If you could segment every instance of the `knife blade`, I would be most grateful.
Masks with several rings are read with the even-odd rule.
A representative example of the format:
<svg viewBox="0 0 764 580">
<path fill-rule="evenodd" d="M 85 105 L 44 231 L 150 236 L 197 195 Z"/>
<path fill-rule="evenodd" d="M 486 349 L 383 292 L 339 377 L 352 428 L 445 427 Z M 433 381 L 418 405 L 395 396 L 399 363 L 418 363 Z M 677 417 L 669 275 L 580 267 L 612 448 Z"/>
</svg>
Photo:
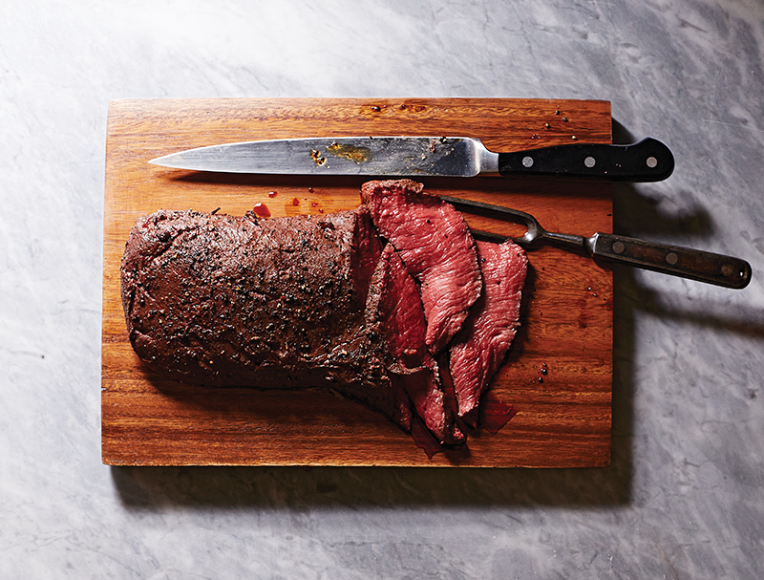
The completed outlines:
<svg viewBox="0 0 764 580">
<path fill-rule="evenodd" d="M 479 139 L 467 137 L 418 137 L 414 136 L 382 137 L 304 138 L 239 142 L 195 148 L 152 159 L 149 163 L 177 169 L 230 173 L 317 175 L 357 175 L 387 177 L 473 177 L 479 175 L 538 175 L 593 178 L 622 181 L 652 182 L 667 179 L 674 170 L 674 158 L 668 147 L 655 139 L 647 138 L 633 144 L 619 145 L 578 143 L 511 152 L 489 151 Z"/>
</svg>

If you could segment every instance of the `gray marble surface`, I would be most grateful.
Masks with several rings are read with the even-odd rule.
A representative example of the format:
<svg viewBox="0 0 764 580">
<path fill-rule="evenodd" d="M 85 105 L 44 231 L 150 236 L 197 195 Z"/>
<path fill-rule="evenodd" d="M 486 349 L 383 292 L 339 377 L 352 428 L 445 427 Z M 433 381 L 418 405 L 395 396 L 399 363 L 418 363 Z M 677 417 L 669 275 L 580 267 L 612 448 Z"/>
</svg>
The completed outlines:
<svg viewBox="0 0 764 580">
<path fill-rule="evenodd" d="M 213 0 L 105 2 L 6 1 L 0 24 L 0 368 L 0 578 L 184 578 L 442 579 L 571 578 L 671 578 L 758 579 L 764 577 L 764 232 L 764 7 L 759 0 L 578 0 L 334 2 L 221 2 Z M 499 97 L 599 98 L 610 101 L 622 135 L 653 136 L 669 144 L 678 160 L 675 174 L 667 182 L 619 186 L 615 193 L 615 231 L 739 256 L 751 262 L 755 275 L 748 289 L 733 291 L 627 268 L 616 269 L 613 459 L 610 468 L 593 470 L 260 469 L 226 468 L 111 468 L 101 464 L 99 442 L 101 273 L 105 127 L 108 101 L 115 98 L 240 96 Z"/>
</svg>

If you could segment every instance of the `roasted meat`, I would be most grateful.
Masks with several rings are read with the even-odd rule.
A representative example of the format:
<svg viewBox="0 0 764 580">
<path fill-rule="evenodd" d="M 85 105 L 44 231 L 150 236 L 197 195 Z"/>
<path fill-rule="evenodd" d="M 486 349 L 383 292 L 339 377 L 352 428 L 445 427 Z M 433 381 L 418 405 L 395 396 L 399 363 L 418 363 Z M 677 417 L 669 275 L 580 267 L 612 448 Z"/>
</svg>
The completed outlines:
<svg viewBox="0 0 764 580">
<path fill-rule="evenodd" d="M 365 183 L 359 209 L 324 215 L 263 219 L 251 212 L 241 217 L 185 211 L 162 211 L 140 218 L 130 232 L 121 266 L 122 298 L 130 340 L 137 354 L 163 376 L 180 382 L 212 386 L 290 389 L 325 387 L 368 405 L 423 440 L 422 432 L 439 446 L 463 444 L 468 429 L 475 427 L 474 409 L 500 365 L 515 334 L 526 262 L 523 251 L 512 243 L 476 245 L 462 217 L 452 206 L 422 191 L 422 185 L 409 181 Z"/>
</svg>

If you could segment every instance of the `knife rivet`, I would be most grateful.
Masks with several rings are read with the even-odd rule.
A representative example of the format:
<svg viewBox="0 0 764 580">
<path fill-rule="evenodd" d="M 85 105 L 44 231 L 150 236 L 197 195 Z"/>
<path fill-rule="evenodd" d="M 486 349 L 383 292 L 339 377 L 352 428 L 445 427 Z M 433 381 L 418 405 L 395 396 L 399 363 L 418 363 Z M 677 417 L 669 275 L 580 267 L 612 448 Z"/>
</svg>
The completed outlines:
<svg viewBox="0 0 764 580">
<path fill-rule="evenodd" d="M 678 261 L 678 257 L 676 253 L 670 252 L 666 257 L 666 262 L 670 265 L 675 265 Z"/>
<path fill-rule="evenodd" d="M 584 163 L 586 167 L 591 168 L 595 166 L 596 162 L 595 158 L 589 156 L 585 158 Z"/>
<path fill-rule="evenodd" d="M 652 156 L 648 157 L 646 161 L 646 165 L 650 168 L 654 168 L 657 166 L 658 162 L 656 158 Z"/>
<path fill-rule="evenodd" d="M 522 160 L 522 165 L 527 168 L 529 168 L 533 166 L 534 162 L 533 158 L 529 156 L 525 156 Z"/>
<path fill-rule="evenodd" d="M 621 254 L 625 250 L 625 246 L 622 242 L 618 241 L 616 241 L 612 246 L 612 251 L 617 254 Z"/>
<path fill-rule="evenodd" d="M 721 269 L 721 272 L 723 276 L 728 277 L 732 275 L 734 271 L 734 269 L 732 265 L 728 264 L 724 264 Z"/>
</svg>

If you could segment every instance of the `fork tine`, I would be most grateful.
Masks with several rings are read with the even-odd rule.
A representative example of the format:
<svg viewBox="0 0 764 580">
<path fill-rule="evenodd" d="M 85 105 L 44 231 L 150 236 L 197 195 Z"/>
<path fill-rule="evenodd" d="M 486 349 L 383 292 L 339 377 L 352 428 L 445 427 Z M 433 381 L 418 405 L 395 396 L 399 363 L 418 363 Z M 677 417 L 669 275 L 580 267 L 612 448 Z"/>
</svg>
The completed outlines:
<svg viewBox="0 0 764 580">
<path fill-rule="evenodd" d="M 490 232 L 483 230 L 474 229 L 470 228 L 470 231 L 473 237 L 474 238 L 479 240 L 498 243 L 501 243 L 511 238 L 507 236 Z M 513 237 L 512 241 L 516 241 Z"/>
<path fill-rule="evenodd" d="M 529 226 L 532 224 L 537 224 L 537 220 L 531 215 L 525 212 L 497 205 L 487 203 L 441 195 L 440 198 L 450 203 L 460 209 L 470 210 L 472 213 L 481 214 L 491 217 L 496 217 L 502 219 L 510 218 L 514 221 L 520 220 Z"/>
<path fill-rule="evenodd" d="M 513 242 L 522 245 L 529 245 L 538 238 L 543 236 L 545 232 L 534 216 L 522 211 L 487 203 L 440 195 L 441 199 L 454 205 L 457 209 L 480 215 L 524 224 L 528 230 L 524 235 L 511 238 Z M 477 235 L 489 241 L 505 241 L 511 237 L 473 229 L 472 233 Z"/>
</svg>

